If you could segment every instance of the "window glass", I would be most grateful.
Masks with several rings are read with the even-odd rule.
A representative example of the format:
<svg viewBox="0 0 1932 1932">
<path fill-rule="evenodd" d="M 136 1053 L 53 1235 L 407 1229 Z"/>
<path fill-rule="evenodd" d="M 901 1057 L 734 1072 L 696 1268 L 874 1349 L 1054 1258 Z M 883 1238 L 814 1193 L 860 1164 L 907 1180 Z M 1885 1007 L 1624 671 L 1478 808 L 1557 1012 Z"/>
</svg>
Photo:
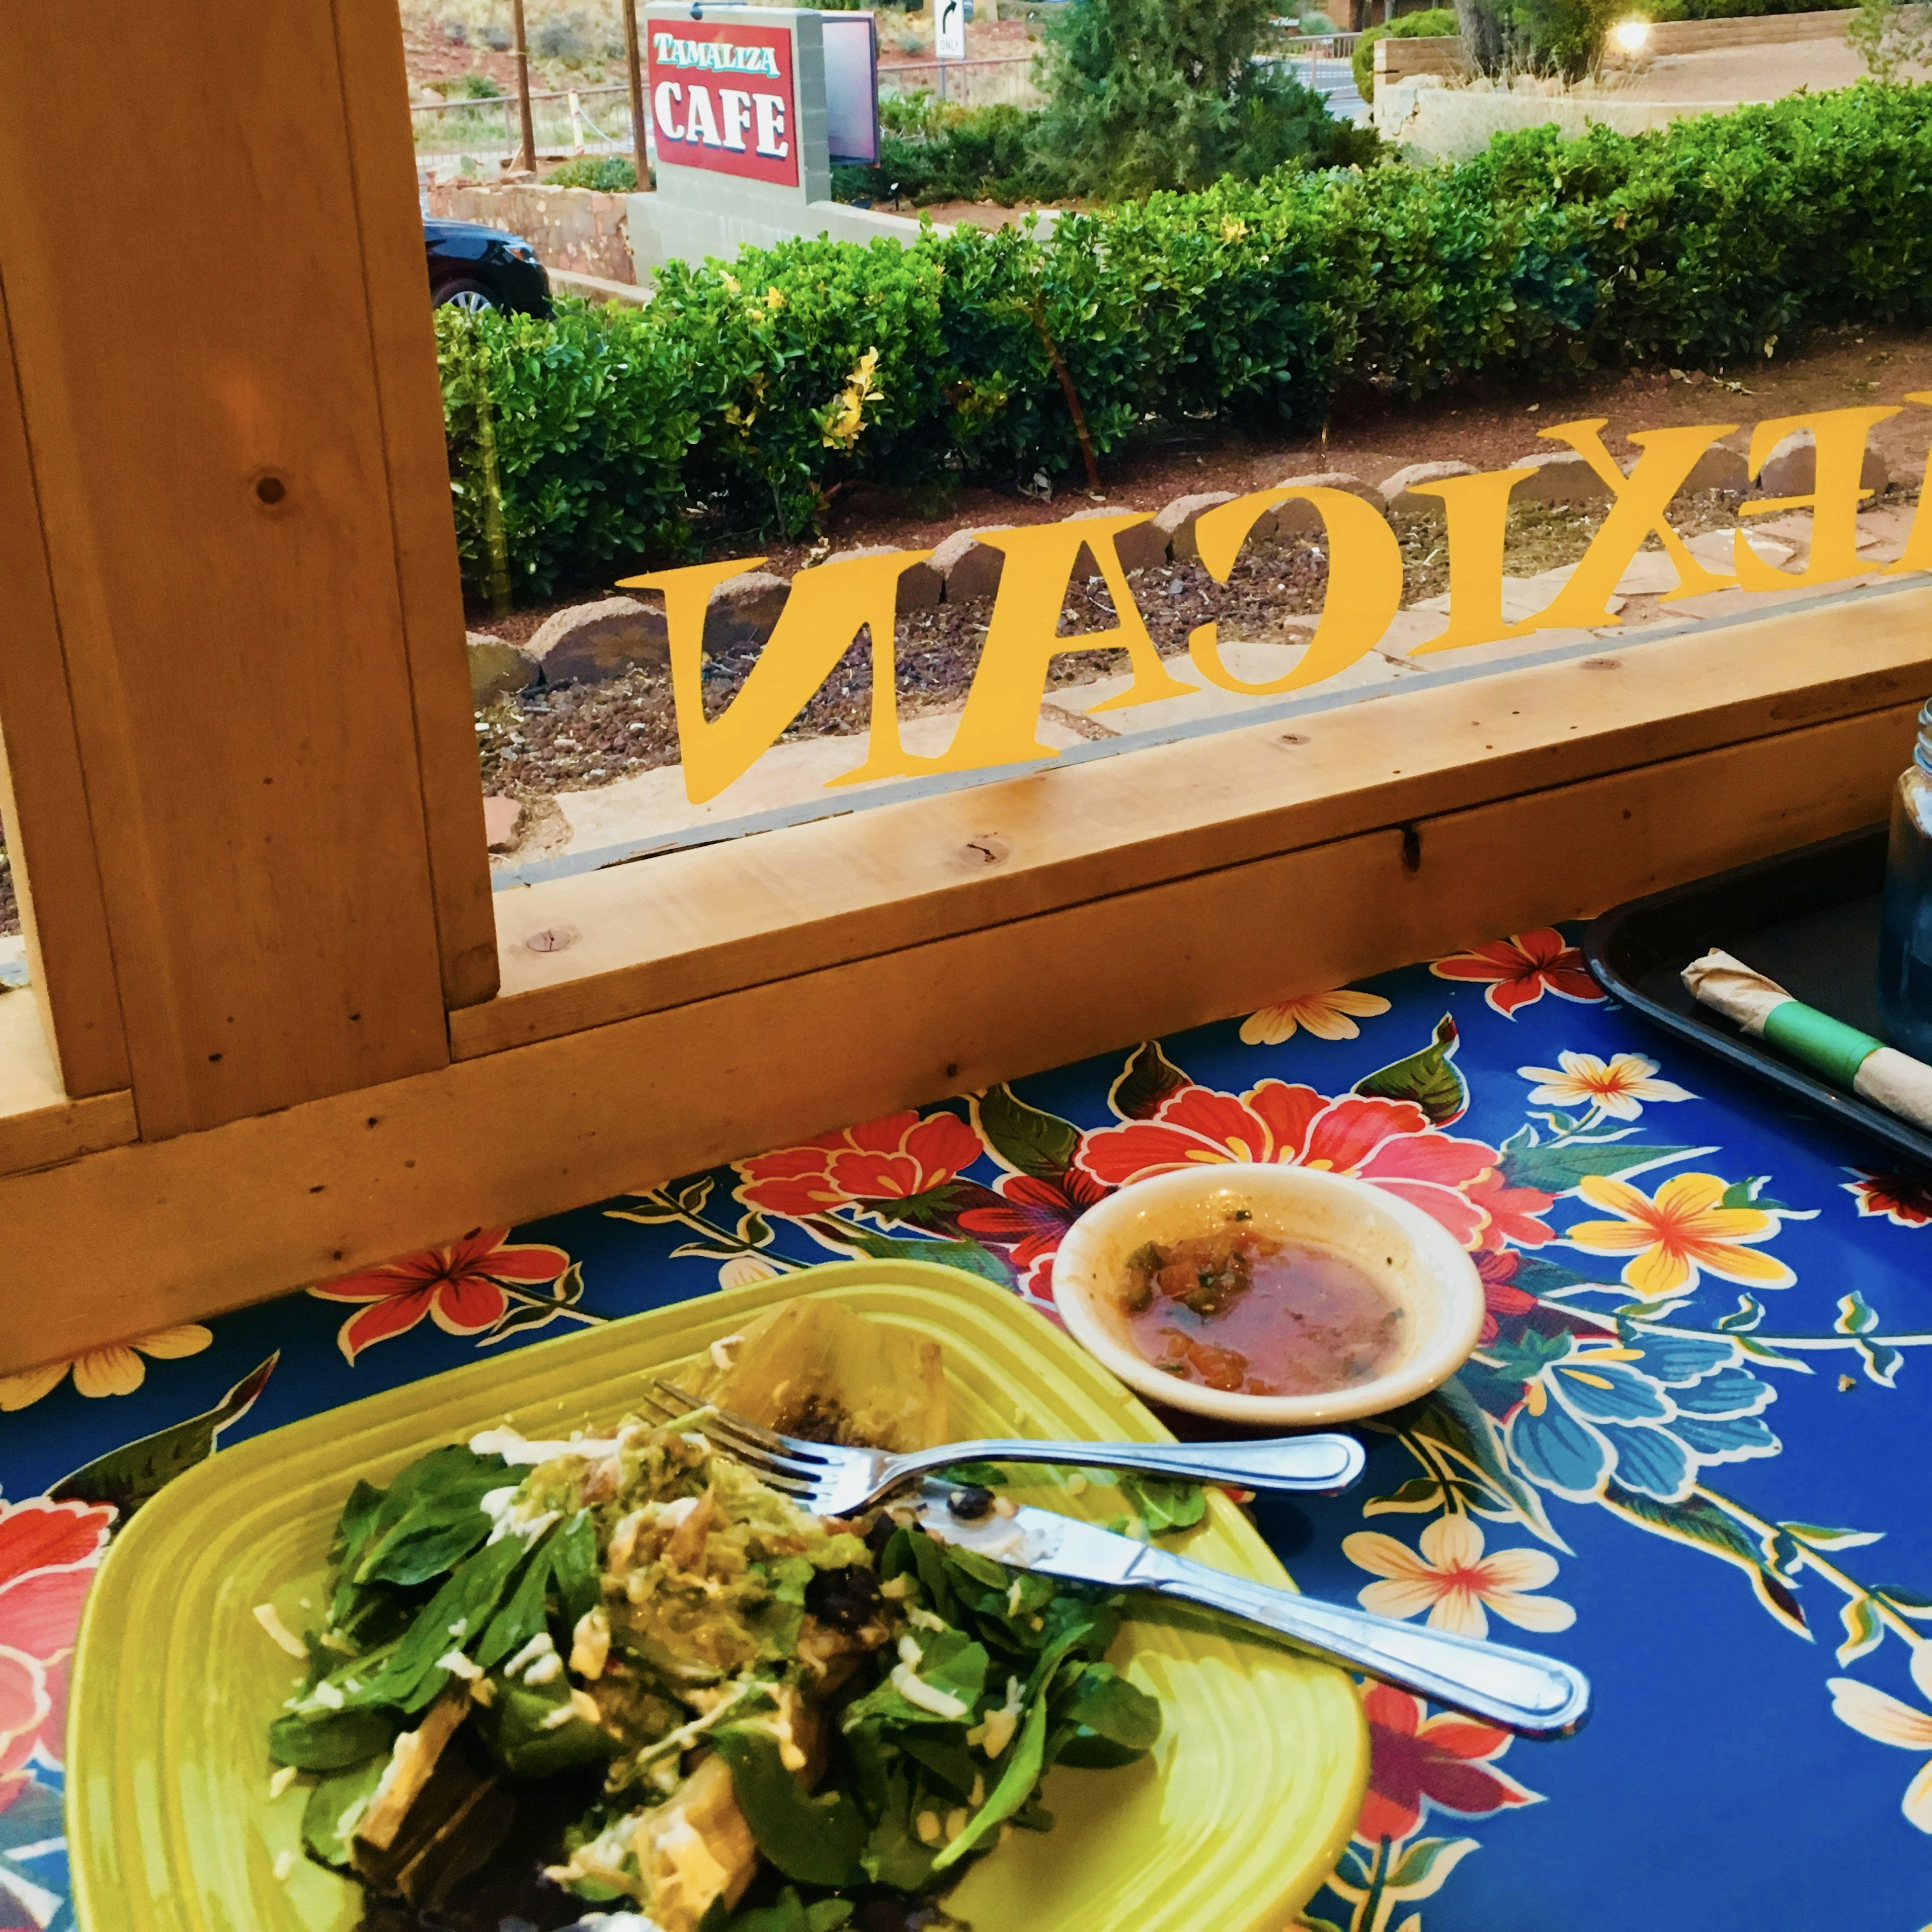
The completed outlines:
<svg viewBox="0 0 1932 1932">
<path fill-rule="evenodd" d="M 839 154 L 824 135 L 822 21 L 783 9 L 638 8 L 644 190 L 626 198 L 593 184 L 624 141 L 537 132 L 537 189 L 483 153 L 424 164 L 425 203 L 527 242 L 550 288 L 446 301 L 438 330 L 482 764 L 500 886 L 1010 776 L 1492 675 L 1501 668 L 1715 631 L 1799 602 L 1893 594 L 1932 553 L 1912 542 L 1932 378 L 1901 189 L 1932 157 L 1932 112 L 1912 63 L 1916 15 L 1738 11 L 1737 0 L 1565 0 L 1396 12 L 1383 0 L 1287 18 L 1246 0 L 945 0 L 872 16 L 873 125 L 851 92 L 862 46 L 838 57 Z M 534 96 L 629 89 L 622 12 L 532 4 Z M 410 28 L 412 80 L 454 98 L 516 77 L 481 0 L 472 22 Z M 872 644 L 892 624 L 890 676 Z"/>
</svg>

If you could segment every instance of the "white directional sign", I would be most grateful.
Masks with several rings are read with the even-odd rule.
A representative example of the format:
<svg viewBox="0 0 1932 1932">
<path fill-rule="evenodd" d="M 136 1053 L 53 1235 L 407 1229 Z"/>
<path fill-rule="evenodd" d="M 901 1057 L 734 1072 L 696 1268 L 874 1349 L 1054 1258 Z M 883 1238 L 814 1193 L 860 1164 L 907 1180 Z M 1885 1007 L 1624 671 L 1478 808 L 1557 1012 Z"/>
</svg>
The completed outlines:
<svg viewBox="0 0 1932 1932">
<path fill-rule="evenodd" d="M 938 0 L 935 44 L 936 56 L 941 60 L 964 60 L 967 56 L 965 0 Z"/>
</svg>

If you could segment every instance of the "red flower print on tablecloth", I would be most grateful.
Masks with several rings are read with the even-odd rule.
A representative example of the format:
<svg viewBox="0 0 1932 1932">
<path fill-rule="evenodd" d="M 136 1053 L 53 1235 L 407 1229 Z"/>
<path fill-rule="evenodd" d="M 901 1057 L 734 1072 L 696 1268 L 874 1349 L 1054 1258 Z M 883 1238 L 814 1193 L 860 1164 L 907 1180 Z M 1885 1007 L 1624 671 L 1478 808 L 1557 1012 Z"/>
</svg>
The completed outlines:
<svg viewBox="0 0 1932 1932">
<path fill-rule="evenodd" d="M 110 1507 L 33 1498 L 10 1504 L 0 1501 L 0 1778 L 18 1771 L 35 1754 L 57 1766 L 63 1755 L 68 1672 L 86 1593 L 102 1555 L 116 1513 Z"/>
<path fill-rule="evenodd" d="M 1511 1238 L 1547 1241 L 1553 1231 L 1534 1217 L 1551 1204 L 1551 1197 L 1528 1189 L 1502 1190 L 1496 1150 L 1483 1143 L 1444 1135 L 1413 1102 L 1346 1095 L 1331 1100 L 1310 1088 L 1270 1080 L 1238 1096 L 1190 1084 L 1169 1094 L 1150 1118 L 1089 1132 L 1083 1138 L 1076 1164 L 1094 1179 L 1113 1187 L 1154 1174 L 1216 1162 L 1294 1164 L 1360 1178 L 1397 1196 L 1438 1220 L 1466 1248 L 1478 1246 L 1494 1220 L 1504 1220 Z"/>
<path fill-rule="evenodd" d="M 884 1224 L 896 1220 L 892 1204 L 908 1202 L 942 1187 L 980 1156 L 983 1150 L 973 1129 L 956 1114 L 943 1110 L 924 1117 L 907 1110 L 740 1163 L 737 1197 L 746 1207 L 789 1217 L 805 1218 L 850 1205 Z"/>
<path fill-rule="evenodd" d="M 1546 928 L 1534 929 L 1441 958 L 1431 964 L 1430 972 L 1440 979 L 1485 984 L 1486 1003 L 1497 1012 L 1510 1018 L 1518 1007 L 1538 1001 L 1546 992 L 1577 1003 L 1600 1004 L 1606 996 L 1588 971 L 1580 949 L 1568 944 L 1556 931 Z"/>
<path fill-rule="evenodd" d="M 1521 1258 L 1514 1250 L 1505 1250 L 1478 1253 L 1474 1258 L 1484 1290 L 1486 1310 L 1478 1342 L 1484 1344 L 1495 1338 L 1502 1318 L 1527 1314 L 1538 1305 L 1536 1297 L 1514 1286 Z"/>
<path fill-rule="evenodd" d="M 549 1286 L 561 1280 L 572 1264 L 565 1250 L 546 1244 L 509 1244 L 507 1226 L 475 1229 L 457 1242 L 421 1251 L 316 1286 L 309 1292 L 318 1299 L 367 1304 L 338 1330 L 338 1346 L 351 1364 L 364 1348 L 411 1330 L 427 1316 L 447 1334 L 461 1336 L 485 1334 L 505 1320 L 517 1290 Z"/>
<path fill-rule="evenodd" d="M 1842 1185 L 1854 1196 L 1860 1217 L 1886 1218 L 1900 1227 L 1921 1227 L 1932 1222 L 1932 1189 L 1912 1177 L 1895 1172 L 1851 1169 L 1856 1178 Z"/>
<path fill-rule="evenodd" d="M 1076 1167 L 1070 1167 L 1058 1180 L 1016 1173 L 1004 1174 L 994 1183 L 998 1203 L 968 1208 L 958 1216 L 961 1229 L 979 1240 L 1005 1249 L 1023 1294 L 1043 1303 L 1051 1304 L 1054 1256 L 1063 1234 L 1079 1215 L 1112 1191 Z"/>
<path fill-rule="evenodd" d="M 1493 1764 L 1512 1742 L 1508 1732 L 1450 1713 L 1426 1718 L 1424 1702 L 1406 1692 L 1376 1684 L 1363 1694 L 1372 1743 L 1370 1783 L 1354 1835 L 1372 1846 L 1384 1839 L 1399 1840 L 1415 1830 L 1428 1809 L 1438 1808 L 1468 1817 L 1541 1801 Z"/>
</svg>

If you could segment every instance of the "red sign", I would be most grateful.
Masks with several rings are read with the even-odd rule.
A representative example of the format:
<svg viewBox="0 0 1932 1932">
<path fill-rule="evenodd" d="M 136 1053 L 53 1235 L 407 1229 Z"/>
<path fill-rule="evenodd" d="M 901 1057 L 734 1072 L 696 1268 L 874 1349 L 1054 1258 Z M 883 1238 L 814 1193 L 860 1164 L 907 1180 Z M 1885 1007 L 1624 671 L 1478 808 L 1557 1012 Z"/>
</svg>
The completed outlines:
<svg viewBox="0 0 1932 1932">
<path fill-rule="evenodd" d="M 734 24 L 652 20 L 648 26 L 652 114 L 659 160 L 791 187 L 799 184 L 791 35 L 787 29 Z"/>
</svg>

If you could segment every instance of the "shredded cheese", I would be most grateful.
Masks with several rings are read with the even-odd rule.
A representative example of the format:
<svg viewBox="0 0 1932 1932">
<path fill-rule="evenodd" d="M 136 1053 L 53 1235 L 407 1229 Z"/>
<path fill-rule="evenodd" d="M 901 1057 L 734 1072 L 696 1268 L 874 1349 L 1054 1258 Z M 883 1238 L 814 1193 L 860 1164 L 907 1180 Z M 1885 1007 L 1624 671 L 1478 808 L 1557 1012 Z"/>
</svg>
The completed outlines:
<svg viewBox="0 0 1932 1932">
<path fill-rule="evenodd" d="M 919 1814 L 915 1822 L 916 1834 L 922 1843 L 929 1846 L 936 1846 L 941 1841 L 942 1832 L 939 1820 L 936 1814 L 930 1810 Z"/>
<path fill-rule="evenodd" d="M 592 1682 L 601 1677 L 608 1662 L 610 1640 L 610 1629 L 608 1612 L 600 1605 L 586 1612 L 574 1626 L 568 1666 L 575 1674 Z"/>
<path fill-rule="evenodd" d="M 436 1667 L 444 1670 L 470 1684 L 474 1684 L 484 1676 L 483 1670 L 459 1649 L 452 1649 L 436 1660 Z"/>
<path fill-rule="evenodd" d="M 269 1782 L 269 1797 L 272 1801 L 279 1799 L 293 1784 L 299 1774 L 298 1768 L 290 1766 L 285 1766 L 278 1768 L 272 1775 Z"/>
<path fill-rule="evenodd" d="M 956 1721 L 968 1714 L 970 1707 L 960 1700 L 923 1681 L 908 1664 L 902 1663 L 892 1670 L 889 1682 L 907 1702 L 948 1720 Z"/>
<path fill-rule="evenodd" d="M 261 1628 L 281 1649 L 296 1659 L 306 1660 L 309 1654 L 302 1640 L 289 1630 L 272 1604 L 265 1603 L 255 1606 L 252 1614 Z"/>
<path fill-rule="evenodd" d="M 504 1676 L 513 1678 L 541 1658 L 554 1654 L 554 1645 L 548 1631 L 544 1630 L 532 1637 L 504 1666 Z"/>
<path fill-rule="evenodd" d="M 291 1850 L 285 1848 L 277 1855 L 272 1868 L 273 1875 L 278 1882 L 286 1883 L 296 1868 L 296 1853 Z"/>
</svg>

